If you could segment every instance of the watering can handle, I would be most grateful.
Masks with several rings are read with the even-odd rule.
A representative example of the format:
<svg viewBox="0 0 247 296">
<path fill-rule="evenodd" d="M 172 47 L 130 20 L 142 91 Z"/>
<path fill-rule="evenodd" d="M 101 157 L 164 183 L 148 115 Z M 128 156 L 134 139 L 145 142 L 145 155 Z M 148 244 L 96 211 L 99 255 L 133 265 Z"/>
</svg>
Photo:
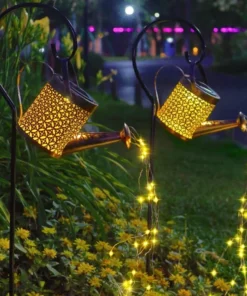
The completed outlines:
<svg viewBox="0 0 247 296">
<path fill-rule="evenodd" d="M 155 98 L 156 110 L 157 108 L 156 113 L 160 108 L 160 102 L 159 95 L 157 87 L 157 79 L 160 73 L 166 66 L 163 66 L 159 68 L 155 75 L 154 82 Z M 199 70 L 203 80 L 203 84 L 204 82 L 207 86 L 207 79 L 206 74 L 202 65 L 201 64 L 197 64 L 197 66 Z M 190 75 L 185 74 L 183 70 L 179 67 L 177 65 L 176 68 L 184 75 L 182 76 L 186 76 L 190 77 Z"/>
<path fill-rule="evenodd" d="M 20 109 L 19 119 L 21 119 L 23 115 L 23 109 L 21 93 L 20 89 L 21 77 L 22 73 L 24 70 L 25 66 L 24 66 L 19 70 L 17 78 L 17 92 L 19 104 L 19 111 Z M 43 64 L 48 67 L 49 70 L 51 70 L 53 76 L 55 73 L 53 69 L 51 66 L 44 62 L 37 61 L 37 63 L 39 63 Z"/>
<path fill-rule="evenodd" d="M 205 56 L 205 51 L 206 47 L 205 42 L 203 38 L 199 29 L 194 25 L 188 21 L 184 19 L 180 18 L 168 18 L 163 20 L 161 19 L 156 20 L 150 23 L 142 29 L 142 30 L 138 35 L 135 40 L 132 47 L 132 61 L 133 67 L 136 77 L 140 84 L 142 88 L 148 97 L 152 105 L 155 105 L 157 111 L 157 99 L 155 99 L 148 89 L 143 80 L 138 69 L 136 59 L 137 55 L 137 51 L 138 45 L 141 39 L 146 32 L 152 27 L 156 24 L 166 23 L 171 22 L 181 22 L 189 26 L 197 35 L 200 40 L 201 44 L 201 49 L 202 49 L 200 57 L 195 61 L 191 60 L 188 52 L 185 52 L 185 57 L 187 62 L 191 65 L 192 69 L 193 69 L 195 65 L 197 65 L 201 63 Z"/>
</svg>

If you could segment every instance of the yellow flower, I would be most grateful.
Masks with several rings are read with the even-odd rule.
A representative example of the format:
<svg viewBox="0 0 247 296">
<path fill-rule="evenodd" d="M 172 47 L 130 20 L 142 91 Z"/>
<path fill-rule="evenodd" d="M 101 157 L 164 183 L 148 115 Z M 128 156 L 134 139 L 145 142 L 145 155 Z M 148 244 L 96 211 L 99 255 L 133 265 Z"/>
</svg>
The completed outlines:
<svg viewBox="0 0 247 296">
<path fill-rule="evenodd" d="M 47 235 L 51 235 L 56 234 L 56 229 L 53 227 L 43 227 L 42 232 Z"/>
<path fill-rule="evenodd" d="M 72 258 L 73 257 L 73 253 L 71 251 L 67 250 L 66 250 L 61 253 L 61 254 L 68 258 Z"/>
<path fill-rule="evenodd" d="M 4 238 L 0 238 L 0 248 L 4 250 L 8 250 L 9 248 L 9 239 Z"/>
<path fill-rule="evenodd" d="M 28 238 L 30 235 L 30 231 L 22 228 L 17 228 L 16 232 L 16 236 L 17 236 L 24 240 Z"/>
<path fill-rule="evenodd" d="M 189 290 L 181 289 L 178 291 L 178 296 L 192 296 L 191 292 Z"/>
<path fill-rule="evenodd" d="M 39 250 L 34 247 L 29 247 L 31 248 L 27 248 L 27 257 L 31 259 L 36 256 L 41 254 Z"/>
<path fill-rule="evenodd" d="M 100 188 L 95 188 L 94 187 L 93 192 L 95 196 L 95 197 L 99 198 L 104 199 L 107 197 L 107 193 L 109 197 L 110 194 L 109 191 L 105 190 L 101 190 Z"/>
<path fill-rule="evenodd" d="M 37 219 L 37 209 L 35 207 L 31 206 L 27 207 L 24 208 L 24 212 L 23 214 L 25 217 L 32 218 L 35 220 Z"/>
<path fill-rule="evenodd" d="M 168 278 L 176 284 L 184 285 L 185 283 L 185 281 L 184 277 L 178 274 L 174 275 L 172 275 Z"/>
<path fill-rule="evenodd" d="M 57 255 L 57 254 L 56 250 L 47 248 L 46 247 L 43 251 L 43 255 L 46 257 L 54 259 Z"/>
<path fill-rule="evenodd" d="M 86 213 L 86 215 L 85 213 L 83 217 L 84 219 L 84 220 L 88 222 L 92 220 L 92 216 L 88 213 Z"/>
<path fill-rule="evenodd" d="M 120 232 L 122 233 L 119 233 L 119 240 L 125 242 L 129 242 L 130 244 L 133 240 L 133 236 L 130 234 L 124 232 Z"/>
<path fill-rule="evenodd" d="M 181 264 L 175 264 L 174 266 L 174 270 L 176 270 L 176 272 L 181 273 L 185 273 L 187 270 L 184 268 L 183 268 Z"/>
<path fill-rule="evenodd" d="M 159 284 L 164 287 L 167 288 L 168 288 L 170 284 L 169 285 L 169 281 L 168 281 L 163 278 L 162 278 L 158 280 Z"/>
<path fill-rule="evenodd" d="M 165 232 L 169 234 L 172 233 L 173 230 L 171 228 L 165 227 L 163 228 L 164 232 Z"/>
<path fill-rule="evenodd" d="M 77 250 L 88 251 L 89 247 L 89 245 L 85 242 L 87 241 L 77 238 L 74 243 L 76 246 L 76 248 Z"/>
<path fill-rule="evenodd" d="M 197 277 L 195 275 L 191 275 L 189 278 L 189 279 L 192 283 L 197 280 Z M 209 283 L 205 283 L 208 285 L 210 285 L 210 281 Z"/>
<path fill-rule="evenodd" d="M 66 196 L 63 194 L 58 194 L 56 195 L 58 199 L 63 200 L 67 200 L 68 199 L 67 196 Z"/>
<path fill-rule="evenodd" d="M 131 225 L 135 228 L 139 228 L 138 229 L 144 232 L 147 228 L 147 222 L 143 219 L 144 220 L 138 219 L 134 219 L 130 221 Z"/>
<path fill-rule="evenodd" d="M 16 286 L 19 282 L 20 284 L 20 276 L 16 273 L 14 273 L 14 283 Z"/>
<path fill-rule="evenodd" d="M 121 268 L 123 264 L 122 263 L 119 259 L 114 257 L 115 258 L 111 258 L 110 261 L 110 266 L 117 267 L 117 268 Z"/>
<path fill-rule="evenodd" d="M 61 238 L 60 241 L 62 242 L 63 246 L 72 247 L 72 243 L 68 238 L 64 237 L 65 238 Z"/>
<path fill-rule="evenodd" d="M 33 23 L 34 26 L 39 26 L 43 32 L 42 36 L 44 37 L 42 38 L 47 38 L 45 37 L 49 34 L 50 30 L 50 21 L 48 17 L 44 17 L 44 18 L 37 20 L 36 19 Z"/>
<path fill-rule="evenodd" d="M 76 273 L 79 275 L 83 274 L 87 274 L 92 272 L 96 269 L 95 268 L 94 266 L 84 262 L 80 263 L 77 267 Z"/>
<path fill-rule="evenodd" d="M 101 251 L 106 250 L 104 251 L 109 251 L 111 250 L 111 246 L 106 242 L 102 241 L 100 241 L 96 243 L 95 247 L 97 251 Z"/>
<path fill-rule="evenodd" d="M 116 275 L 116 271 L 115 271 L 110 268 L 102 268 L 100 274 L 102 278 L 104 278 L 108 276 L 109 275 L 115 276 Z"/>
<path fill-rule="evenodd" d="M 108 207 L 110 211 L 110 212 L 114 212 L 115 214 L 116 210 L 117 212 L 118 206 L 117 204 L 110 203 L 109 202 Z"/>
<path fill-rule="evenodd" d="M 36 247 L 36 245 L 35 241 L 28 239 L 26 239 L 25 242 L 24 242 L 27 247 Z"/>
<path fill-rule="evenodd" d="M 110 266 L 111 262 L 110 259 L 103 259 L 101 263 L 102 266 Z"/>
<path fill-rule="evenodd" d="M 154 270 L 155 277 L 156 276 L 160 278 L 163 278 L 164 276 L 163 272 L 161 271 L 163 270 L 155 269 Z"/>
<path fill-rule="evenodd" d="M 145 287 L 149 284 L 154 284 L 156 281 L 152 275 L 150 276 L 145 273 L 143 273 L 143 275 L 141 279 L 142 285 L 144 287 Z"/>
<path fill-rule="evenodd" d="M 118 218 L 114 220 L 114 224 L 115 224 L 121 227 L 121 228 L 125 228 L 127 225 L 127 221 L 124 219 L 118 219 Z"/>
<path fill-rule="evenodd" d="M 181 254 L 174 252 L 170 251 L 172 252 L 169 252 L 168 257 L 167 255 L 168 259 L 169 259 L 173 261 L 180 261 L 182 257 Z"/>
<path fill-rule="evenodd" d="M 57 220 L 62 224 L 69 224 L 70 223 L 70 219 L 63 216 L 62 216 Z"/>
<path fill-rule="evenodd" d="M 143 270 L 144 268 L 144 262 L 140 260 L 136 259 L 138 260 L 134 259 L 127 259 L 125 260 L 125 264 L 129 269 L 134 270 L 132 269 L 139 270 Z"/>
<path fill-rule="evenodd" d="M 226 291 L 230 290 L 231 286 L 227 283 L 221 278 L 220 278 L 216 280 L 213 285 L 219 290 L 223 292 L 228 292 Z"/>
<path fill-rule="evenodd" d="M 86 252 L 86 257 L 88 260 L 93 261 L 97 259 L 97 255 L 89 252 Z"/>
<path fill-rule="evenodd" d="M 76 67 L 79 71 L 81 69 L 82 65 L 81 53 L 80 52 L 78 48 L 75 54 Z"/>
<path fill-rule="evenodd" d="M 164 294 L 157 293 L 159 292 L 151 291 L 145 291 L 144 296 L 161 296 Z"/>
<path fill-rule="evenodd" d="M 101 281 L 98 277 L 94 277 L 90 279 L 89 282 L 90 285 L 97 288 L 101 286 Z"/>
<path fill-rule="evenodd" d="M 171 246 L 172 249 L 176 249 L 181 250 L 185 249 L 185 242 L 181 240 L 178 241 Z"/>
<path fill-rule="evenodd" d="M 7 256 L 1 253 L 0 254 L 0 261 L 3 261 L 6 257 Z"/>
</svg>

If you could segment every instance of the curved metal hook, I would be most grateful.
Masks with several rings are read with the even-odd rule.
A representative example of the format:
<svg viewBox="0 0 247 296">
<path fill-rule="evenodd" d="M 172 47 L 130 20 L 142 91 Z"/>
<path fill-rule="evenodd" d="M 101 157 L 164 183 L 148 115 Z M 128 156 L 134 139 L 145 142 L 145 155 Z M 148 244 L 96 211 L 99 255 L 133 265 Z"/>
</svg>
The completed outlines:
<svg viewBox="0 0 247 296">
<path fill-rule="evenodd" d="M 132 51 L 132 62 L 135 74 L 142 88 L 145 92 L 149 99 L 152 105 L 155 105 L 156 110 L 158 106 L 157 101 L 149 91 L 147 87 L 144 83 L 140 75 L 140 73 L 137 67 L 136 59 L 137 49 L 139 43 L 144 34 L 146 33 L 149 28 L 156 24 L 172 22 L 172 21 L 177 22 L 181 22 L 186 24 L 195 31 L 201 42 L 202 52 L 200 58 L 196 61 L 195 62 L 191 61 L 190 57 L 188 52 L 185 52 L 185 57 L 188 63 L 192 65 L 192 67 L 195 65 L 199 65 L 203 59 L 205 55 L 205 51 L 206 47 L 204 40 L 199 29 L 194 25 L 188 21 L 180 18 L 170 18 L 172 19 L 160 20 L 156 20 L 148 24 L 138 35 L 135 40 L 133 44 Z"/>
<path fill-rule="evenodd" d="M 68 28 L 72 37 L 73 43 L 73 50 L 70 56 L 66 58 L 61 58 L 57 55 L 56 48 L 53 53 L 54 55 L 55 53 L 55 57 L 61 61 L 66 62 L 68 61 L 74 56 L 77 49 L 77 42 L 76 33 L 70 21 L 56 8 L 52 6 L 46 4 L 38 3 L 22 3 L 20 4 L 14 5 L 4 11 L 0 14 L 0 20 L 9 13 L 17 9 L 22 8 L 39 8 L 50 9 L 54 12 L 58 14 L 60 18 L 64 21 Z"/>
</svg>

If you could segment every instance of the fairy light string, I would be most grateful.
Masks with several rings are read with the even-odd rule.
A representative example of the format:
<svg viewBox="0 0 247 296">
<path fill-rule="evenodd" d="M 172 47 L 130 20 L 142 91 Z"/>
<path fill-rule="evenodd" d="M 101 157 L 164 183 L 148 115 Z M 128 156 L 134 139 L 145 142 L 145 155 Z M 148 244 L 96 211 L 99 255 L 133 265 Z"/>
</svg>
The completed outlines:
<svg viewBox="0 0 247 296">
<path fill-rule="evenodd" d="M 218 272 L 218 267 L 226 251 L 233 248 L 236 250 L 235 256 L 239 259 L 239 264 L 238 273 L 233 275 L 232 279 L 228 282 L 229 288 L 224 295 L 230 295 L 234 290 L 236 286 L 239 286 L 243 293 L 243 295 L 247 295 L 247 265 L 246 261 L 247 247 L 247 241 L 246 243 L 247 235 L 247 190 L 246 190 L 244 194 L 240 199 L 240 207 L 238 210 L 239 224 L 235 236 L 227 240 L 226 244 L 226 248 L 221 255 L 218 260 L 214 269 L 210 272 L 212 277 L 217 278 L 218 275 L 220 275 L 220 272 Z M 212 293 L 209 295 L 213 295 Z"/>
<path fill-rule="evenodd" d="M 146 230 L 142 233 L 135 236 L 130 237 L 134 240 L 132 245 L 136 251 L 136 260 L 143 258 L 149 253 L 151 253 L 151 258 L 153 259 L 153 252 L 155 247 L 158 243 L 159 225 L 159 219 L 158 204 L 159 200 L 156 193 L 156 185 L 154 182 L 148 183 L 149 160 L 149 156 L 150 150 L 144 140 L 138 136 L 137 132 L 131 127 L 132 139 L 132 143 L 138 147 L 140 152 L 139 154 L 139 158 L 143 166 L 140 172 L 138 180 L 139 189 L 142 194 L 141 195 L 137 195 L 135 203 L 139 205 L 139 214 L 140 218 L 142 218 L 148 204 L 148 203 L 152 203 L 152 227 L 150 230 L 146 225 Z M 132 269 L 128 274 L 129 278 L 124 280 L 122 283 L 122 291 L 120 295 L 128 296 L 132 295 L 135 291 L 135 283 L 138 281 L 135 276 L 137 275 L 138 271 L 137 269 Z M 110 257 L 114 256 L 114 249 L 120 245 L 124 243 L 128 243 L 128 240 L 123 240 L 116 243 L 109 252 Z M 151 284 L 147 284 L 145 288 L 146 291 L 151 291 L 152 289 Z M 144 175 L 145 188 L 143 188 L 143 177 Z M 153 264 L 153 260 L 151 259 L 151 264 Z"/>
</svg>

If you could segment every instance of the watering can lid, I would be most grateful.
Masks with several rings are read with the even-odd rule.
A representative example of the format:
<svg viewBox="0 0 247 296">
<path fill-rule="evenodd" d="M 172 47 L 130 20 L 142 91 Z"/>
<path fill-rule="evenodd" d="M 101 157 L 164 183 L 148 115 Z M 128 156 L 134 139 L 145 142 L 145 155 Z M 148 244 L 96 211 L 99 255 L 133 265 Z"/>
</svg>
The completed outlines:
<svg viewBox="0 0 247 296">
<path fill-rule="evenodd" d="M 71 81 L 69 81 L 69 83 L 71 94 L 70 100 L 75 104 L 87 111 L 92 112 L 98 107 L 98 103 L 85 91 L 76 84 Z M 49 83 L 54 89 L 65 97 L 69 97 L 68 93 L 67 95 L 64 86 L 64 82 L 61 76 L 55 73 L 54 74 L 49 82 Z"/>
<path fill-rule="evenodd" d="M 181 82 L 183 86 L 187 88 L 188 90 L 192 92 L 197 96 L 206 101 L 212 104 L 217 104 L 220 99 L 220 96 L 210 87 L 206 84 L 202 82 L 197 80 L 194 82 L 191 81 L 189 76 L 188 75 L 184 75 L 180 82 Z"/>
</svg>

